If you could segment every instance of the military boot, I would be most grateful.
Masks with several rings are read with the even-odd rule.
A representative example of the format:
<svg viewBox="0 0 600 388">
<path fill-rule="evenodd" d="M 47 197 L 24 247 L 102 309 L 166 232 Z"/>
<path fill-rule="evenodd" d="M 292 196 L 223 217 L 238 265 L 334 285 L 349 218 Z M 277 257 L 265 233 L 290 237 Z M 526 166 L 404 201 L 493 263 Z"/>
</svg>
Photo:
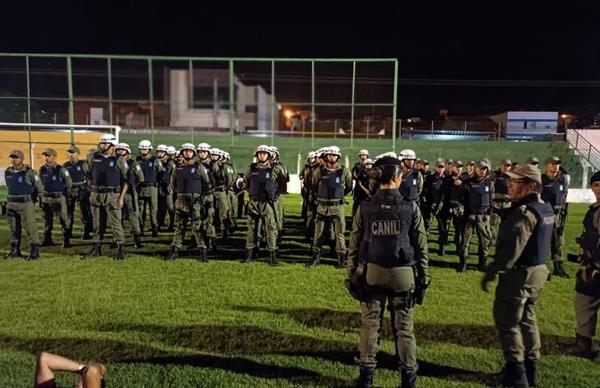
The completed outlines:
<svg viewBox="0 0 600 388">
<path fill-rule="evenodd" d="M 306 263 L 305 267 L 309 268 L 313 268 L 317 266 L 320 261 L 321 251 L 321 249 L 316 247 L 313 250 L 312 260 L 310 263 Z"/>
<path fill-rule="evenodd" d="M 11 243 L 10 251 L 4 256 L 5 259 L 18 258 L 22 257 L 22 254 L 20 250 L 20 243 Z"/>
<path fill-rule="evenodd" d="M 67 230 L 64 232 L 62 248 L 68 248 L 72 246 L 70 242 L 71 236 L 71 231 L 69 230 Z"/>
<path fill-rule="evenodd" d="M 459 266 L 458 266 L 456 271 L 460 273 L 465 272 L 467 267 L 466 262 L 466 261 L 465 257 L 460 257 L 459 260 Z"/>
<path fill-rule="evenodd" d="M 84 230 L 81 237 L 82 240 L 90 240 L 92 237 L 91 231 L 87 228 L 84 227 Z"/>
<path fill-rule="evenodd" d="M 39 245 L 37 244 L 31 244 L 30 254 L 28 255 L 26 259 L 29 260 L 34 260 L 39 259 L 40 256 L 39 251 Z"/>
<path fill-rule="evenodd" d="M 205 248 L 199 248 L 199 257 L 198 261 L 201 262 L 208 262 L 207 255 L 207 249 Z"/>
<path fill-rule="evenodd" d="M 268 261 L 269 265 L 273 266 L 277 266 L 278 264 L 277 251 L 275 250 L 271 251 L 269 251 L 269 257 Z"/>
<path fill-rule="evenodd" d="M 360 373 L 355 386 L 357 388 L 371 388 L 373 384 L 373 381 L 375 369 L 366 367 L 361 367 L 360 369 Z"/>
<path fill-rule="evenodd" d="M 401 371 L 401 383 L 400 387 L 403 388 L 414 388 L 416 387 L 416 383 L 417 377 L 416 370 L 412 369 L 406 369 L 402 368 Z"/>
<path fill-rule="evenodd" d="M 484 272 L 486 268 L 486 263 L 487 261 L 485 257 L 481 257 L 480 256 L 478 265 L 478 269 L 480 272 Z"/>
<path fill-rule="evenodd" d="M 538 364 L 537 360 L 529 359 L 525 359 L 524 364 L 525 367 L 526 377 L 529 387 L 537 387 L 539 378 L 538 373 Z"/>
<path fill-rule="evenodd" d="M 136 249 L 143 248 L 142 239 L 141 241 L 141 236 L 138 234 L 134 234 L 133 236 L 134 246 Z"/>
<path fill-rule="evenodd" d="M 248 249 L 247 248 L 245 257 L 241 260 L 241 263 L 249 263 L 253 260 L 254 256 L 254 249 Z"/>
<path fill-rule="evenodd" d="M 120 243 L 122 244 L 117 244 L 117 250 L 114 260 L 123 260 L 125 259 L 125 255 L 124 244 Z"/>
<path fill-rule="evenodd" d="M 152 232 L 151 236 L 154 238 L 158 237 L 158 227 L 156 225 L 152 225 L 151 230 L 151 234 Z"/>
<path fill-rule="evenodd" d="M 440 244 L 439 246 L 438 253 L 439 257 L 444 257 L 445 255 L 445 246 L 444 244 Z"/>
<path fill-rule="evenodd" d="M 494 377 L 493 385 L 498 386 L 516 388 L 528 388 L 528 384 L 524 364 L 523 362 L 507 362 L 504 367 L 502 371 Z"/>
<path fill-rule="evenodd" d="M 344 268 L 346 264 L 347 254 L 347 252 L 342 252 L 344 253 L 338 253 L 337 258 L 336 268 Z"/>
<path fill-rule="evenodd" d="M 180 256 L 178 256 L 178 251 L 177 247 L 173 246 L 171 246 L 171 248 L 169 252 L 165 258 L 165 261 L 173 261 Z"/>
<path fill-rule="evenodd" d="M 96 257 L 101 256 L 101 243 L 97 242 L 93 244 L 92 248 L 88 254 L 89 257 Z"/>
<path fill-rule="evenodd" d="M 597 358 L 599 354 L 598 350 L 594 347 L 592 338 L 582 336 L 576 333 L 576 340 L 574 344 L 567 346 L 564 350 L 567 354 L 588 359 L 593 360 Z"/>
<path fill-rule="evenodd" d="M 41 244 L 42 247 L 51 246 L 55 245 L 54 244 L 51 233 L 45 233 L 44 236 L 44 238 Z"/>
<path fill-rule="evenodd" d="M 553 275 L 564 278 L 570 278 L 570 276 L 565 270 L 561 261 L 553 261 L 553 266 L 554 268 L 552 274 Z"/>
</svg>

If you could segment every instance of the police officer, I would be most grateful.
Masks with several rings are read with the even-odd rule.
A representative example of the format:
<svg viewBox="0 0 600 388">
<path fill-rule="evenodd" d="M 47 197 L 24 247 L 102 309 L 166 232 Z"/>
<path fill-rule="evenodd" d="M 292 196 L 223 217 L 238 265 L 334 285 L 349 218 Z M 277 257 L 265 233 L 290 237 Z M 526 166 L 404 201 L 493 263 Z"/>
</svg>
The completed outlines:
<svg viewBox="0 0 600 388">
<path fill-rule="evenodd" d="M 158 176 L 163 170 L 162 163 L 152 153 L 153 146 L 149 140 L 142 140 L 139 144 L 140 155 L 137 156 L 136 160 L 140 165 L 144 174 L 144 182 L 137 187 L 139 196 L 140 226 L 143 236 L 144 230 L 144 225 L 146 217 L 146 208 L 149 207 L 151 225 L 152 237 L 158 237 L 157 214 L 158 206 Z"/>
<path fill-rule="evenodd" d="M 227 173 L 228 177 L 228 186 L 226 191 L 229 202 L 229 207 L 228 218 L 230 222 L 230 228 L 227 232 L 231 235 L 235 232 L 235 228 L 237 215 L 238 205 L 238 198 L 235 185 L 238 178 L 237 173 L 231 160 L 231 156 L 227 151 L 223 151 L 223 165 Z"/>
<path fill-rule="evenodd" d="M 356 162 L 352 168 L 351 173 L 352 173 L 352 177 L 355 181 L 356 178 L 364 167 L 364 161 L 369 158 L 369 153 L 367 149 L 360 149 L 358 153 L 359 160 Z"/>
<path fill-rule="evenodd" d="M 420 172 L 415 166 L 416 155 L 414 151 L 409 149 L 405 149 L 400 152 L 398 157 L 402 163 L 402 164 L 405 169 L 403 176 L 403 181 L 400 187 L 400 192 L 406 199 L 418 202 L 421 193 L 423 188 L 423 177 Z"/>
<path fill-rule="evenodd" d="M 371 387 L 374 373 L 377 363 L 376 356 L 379 345 L 379 330 L 381 326 L 386 304 L 391 313 L 394 336 L 401 374 L 401 384 L 403 388 L 416 386 L 417 359 L 413 317 L 415 301 L 414 294 L 417 287 L 423 287 L 426 282 L 428 267 L 427 239 L 423 220 L 417 204 L 404 198 L 397 190 L 402 181 L 402 165 L 396 158 L 384 157 L 377 161 L 374 167 L 380 170 L 379 188 L 371 200 L 361 204 L 353 220 L 346 274 L 349 279 L 357 272 L 363 274 L 363 279 L 370 291 L 361 301 L 361 319 L 359 349 L 360 353 L 360 374 L 356 387 Z"/>
<path fill-rule="evenodd" d="M 527 159 L 526 163 L 529 164 L 536 166 L 540 165 L 539 164 L 539 159 L 537 157 L 533 156 Z"/>
<path fill-rule="evenodd" d="M 157 209 L 157 223 L 159 227 L 165 227 L 165 219 L 168 213 L 170 224 L 173 225 L 174 212 L 173 195 L 170 188 L 170 179 L 175 167 L 174 163 L 168 155 L 168 146 L 164 144 L 159 144 L 156 149 L 157 151 L 157 158 L 163 166 L 162 170 L 158 172 L 158 178 L 157 176 L 158 186 Z"/>
<path fill-rule="evenodd" d="M 39 246 L 40 242 L 35 219 L 35 208 L 34 204 L 36 197 L 44 192 L 44 187 L 37 173 L 28 166 L 24 164 L 24 155 L 22 151 L 18 150 L 12 150 L 9 155 L 11 159 L 11 166 L 6 169 L 4 173 L 8 191 L 6 209 L 6 214 L 10 229 L 10 250 L 4 258 L 18 258 L 22 256 L 20 248 L 22 232 L 22 225 L 30 239 L 31 248 L 27 260 L 34 260 L 39 258 Z"/>
<path fill-rule="evenodd" d="M 542 180 L 543 188 L 541 196 L 542 200 L 550 204 L 554 210 L 555 218 L 555 223 L 552 236 L 551 253 L 551 257 L 553 264 L 553 275 L 565 278 L 569 278 L 568 272 L 564 271 L 562 254 L 564 243 L 564 229 L 566 221 L 564 209 L 566 205 L 567 191 L 567 186 L 565 176 L 558 173 L 561 161 L 558 157 L 554 156 L 545 160 L 545 172 L 542 176 Z"/>
<path fill-rule="evenodd" d="M 53 220 L 55 215 L 58 215 L 63 231 L 63 248 L 70 247 L 70 235 L 71 227 L 67 210 L 66 196 L 71 195 L 72 183 L 71 177 L 67 169 L 56 163 L 57 154 L 54 149 L 49 148 L 41 152 L 45 159 L 45 164 L 40 167 L 40 177 L 44 186 L 44 191 L 41 197 L 45 228 L 44 231 L 44 237 L 41 246 L 50 246 L 54 244 L 52 240 Z"/>
<path fill-rule="evenodd" d="M 276 205 L 277 203 L 276 215 L 278 230 L 278 235 L 277 242 L 279 243 L 282 241 L 284 213 L 283 196 L 287 194 L 287 184 L 290 180 L 288 171 L 281 161 L 279 152 L 277 146 L 272 146 L 271 148 L 273 155 L 273 163 L 276 170 L 276 175 L 278 178 L 276 196 L 277 196 Z"/>
<path fill-rule="evenodd" d="M 301 216 L 304 222 L 306 223 L 308 216 L 309 205 L 310 197 L 309 182 L 305 180 L 307 173 L 312 167 L 312 165 L 316 164 L 316 151 L 310 151 L 307 155 L 306 162 L 301 169 L 299 174 L 299 178 L 301 185 L 301 193 L 302 201 Z"/>
<path fill-rule="evenodd" d="M 215 186 L 215 182 L 213 164 L 210 154 L 211 148 L 210 144 L 206 143 L 199 143 L 196 149 L 198 158 L 203 167 L 204 167 L 211 184 L 209 189 L 205 189 L 203 195 L 203 205 L 204 209 L 203 214 L 203 226 L 207 240 L 207 249 L 215 249 L 216 247 L 214 240 L 216 236 L 216 230 L 213 223 L 214 217 L 214 200 L 213 187 Z"/>
<path fill-rule="evenodd" d="M 482 271 L 485 269 L 490 241 L 490 229 L 489 225 L 491 200 L 494 190 L 492 182 L 487 177 L 487 173 L 489 169 L 488 161 L 482 160 L 476 163 L 474 176 L 464 181 L 465 199 L 465 207 L 462 248 L 459 251 L 459 263 L 458 272 L 464 272 L 466 269 L 466 262 L 469 252 L 470 238 L 473 231 L 476 231 L 478 239 L 478 255 L 479 261 L 478 268 Z"/>
<path fill-rule="evenodd" d="M 259 145 L 256 150 L 254 155 L 258 161 L 251 164 L 244 175 L 244 186 L 247 190 L 249 195 L 247 224 L 248 228 L 246 242 L 246 255 L 242 262 L 247 264 L 255 258 L 255 248 L 257 247 L 260 224 L 264 224 L 265 235 L 269 256 L 268 263 L 273 266 L 278 264 L 277 253 L 277 237 L 278 233 L 276 215 L 275 216 L 276 206 L 277 172 L 271 162 L 272 155 L 271 148 L 266 145 Z"/>
<path fill-rule="evenodd" d="M 500 162 L 499 169 L 491 173 L 490 174 L 490 179 L 494 185 L 494 192 L 492 196 L 492 206 L 490 219 L 491 241 L 491 246 L 495 245 L 495 237 L 497 233 L 497 227 L 511 206 L 510 199 L 508 196 L 508 181 L 509 177 L 506 173 L 510 171 L 512 163 L 509 159 L 505 159 Z"/>
<path fill-rule="evenodd" d="M 364 201 L 370 199 L 371 193 L 369 188 L 370 182 L 370 175 L 372 170 L 373 162 L 371 159 L 368 158 L 364 160 L 363 165 L 361 169 L 355 179 L 354 188 L 354 197 L 352 211 L 353 216 L 356 212 L 359 205 Z"/>
<path fill-rule="evenodd" d="M 596 172 L 590 179 L 591 188 L 596 198 L 596 202 L 590 206 L 583 219 L 583 231 L 578 240 L 581 250 L 579 259 L 580 267 L 576 276 L 575 316 L 576 320 L 576 339 L 574 344 L 566 348 L 566 353 L 589 359 L 597 359 L 599 352 L 593 341 L 596 331 L 598 310 L 600 306 L 600 172 Z"/>
<path fill-rule="evenodd" d="M 142 169 L 138 163 L 131 156 L 131 151 L 130 146 L 126 143 L 121 143 L 116 146 L 117 155 L 127 163 L 128 169 L 128 188 L 125 196 L 122 217 L 129 225 L 133 238 L 135 248 L 142 248 L 141 232 L 139 216 L 139 205 L 136 188 L 140 184 L 144 182 L 144 177 Z"/>
<path fill-rule="evenodd" d="M 535 311 L 540 292 L 548 277 L 548 269 L 544 263 L 549 255 L 554 215 L 551 206 L 541 200 L 538 193 L 542 183 L 541 173 L 536 166 L 526 164 L 518 169 L 507 172 L 510 178 L 508 185 L 508 194 L 512 202 L 510 210 L 500 225 L 497 241 L 495 259 L 486 269 L 486 273 L 482 279 L 482 289 L 487 292 L 488 284 L 495 279 L 496 274 L 500 274 L 493 306 L 493 314 L 496 328 L 506 363 L 502 372 L 497 376 L 499 385 L 510 387 L 538 386 L 538 370 L 537 365 L 541 346 Z"/>
<path fill-rule="evenodd" d="M 423 160 L 418 162 L 418 169 L 421 174 L 423 178 L 423 181 L 433 172 L 429 171 L 430 164 L 428 160 Z"/>
<path fill-rule="evenodd" d="M 335 243 L 335 252 L 339 267 L 343 266 L 346 255 L 346 247 L 344 234 L 345 230 L 344 196 L 352 191 L 352 178 L 349 170 L 339 163 L 341 155 L 340 149 L 336 146 L 329 146 L 323 152 L 323 159 L 321 159 L 321 166 L 314 171 L 312 179 L 312 186 L 315 191 L 314 194 L 317 200 L 315 231 L 313 242 L 313 253 L 311 262 L 307 263 L 307 267 L 314 267 L 320 262 L 321 250 L 324 235 L 328 235 L 329 229 L 325 227 L 327 222 L 333 226 Z"/>
<path fill-rule="evenodd" d="M 88 256 L 92 257 L 101 256 L 100 221 L 100 209 L 105 209 L 107 216 L 107 222 L 113 232 L 113 240 L 117 246 L 117 251 L 114 259 L 122 261 L 125 257 L 124 247 L 125 239 L 122 224 L 122 210 L 128 186 L 128 166 L 125 160 L 116 155 L 115 149 L 117 141 L 114 135 L 105 135 L 100 138 L 99 146 L 100 150 L 92 155 L 89 161 L 91 181 L 91 189 L 90 202 L 92 210 L 94 229 L 94 243 Z"/>
<path fill-rule="evenodd" d="M 444 161 L 440 159 L 437 160 L 434 172 L 426 177 L 424 182 L 422 199 L 423 199 L 422 213 L 426 230 L 428 232 L 433 218 L 437 219 L 438 231 L 438 236 L 439 248 L 438 252 L 440 256 L 444 256 L 444 242 L 443 237 L 448 233 L 445 229 L 445 223 L 441 217 L 440 213 L 444 203 L 444 197 L 445 191 L 444 184 L 445 176 L 444 178 L 445 166 Z"/>
<path fill-rule="evenodd" d="M 451 170 L 444 179 L 443 188 L 444 186 L 444 202 L 441 213 L 441 217 L 444 223 L 443 234 L 440 243 L 444 247 L 448 242 L 448 236 L 451 223 L 454 229 L 454 242 L 457 254 L 462 249 L 463 239 L 464 209 L 464 187 L 463 182 L 464 176 L 462 173 L 463 164 L 461 160 L 457 160 L 452 163 Z M 442 249 L 439 256 L 444 256 L 446 250 Z"/>
<path fill-rule="evenodd" d="M 300 179 L 302 184 L 303 200 L 303 210 L 306 206 L 305 225 L 305 236 L 310 240 L 312 240 L 314 236 L 314 231 L 316 212 L 316 198 L 314 195 L 315 190 L 312 185 L 312 177 L 315 171 L 320 165 L 318 159 L 317 151 L 310 151 L 307 156 L 308 162 L 301 172 Z"/>
<path fill-rule="evenodd" d="M 232 230 L 232 226 L 229 217 L 230 210 L 229 207 L 229 200 L 227 194 L 227 189 L 230 185 L 231 176 L 223 162 L 223 152 L 217 148 L 213 148 L 209 151 L 211 156 L 214 181 L 214 191 L 215 211 L 218 216 L 217 220 L 217 225 L 219 225 L 219 233 L 221 236 L 226 238 L 229 230 Z"/>
<path fill-rule="evenodd" d="M 76 204 L 79 204 L 80 216 L 83 228 L 82 239 L 87 240 L 91 239 L 91 235 L 93 228 L 91 210 L 89 200 L 90 192 L 87 177 L 89 170 L 89 166 L 86 160 L 79 159 L 80 151 L 78 147 L 74 145 L 70 145 L 67 150 L 69 160 L 62 165 L 70 174 L 72 182 L 72 188 L 70 192 L 67 196 L 67 211 L 69 219 L 70 230 L 68 234 L 72 237 L 72 232 L 74 220 L 74 215 Z"/>
<path fill-rule="evenodd" d="M 467 169 L 465 173 L 463 173 L 465 178 L 466 179 L 467 179 L 474 176 L 476 163 L 475 161 L 469 161 L 467 164 Z"/>
<path fill-rule="evenodd" d="M 171 180 L 172 191 L 177 192 L 177 198 L 175 204 L 175 231 L 170 251 L 166 258 L 167 261 L 175 260 L 178 256 L 178 252 L 182 247 L 183 233 L 187 219 L 190 219 L 193 236 L 199 249 L 199 262 L 207 262 L 207 251 L 205 243 L 205 230 L 202 226 L 202 214 L 203 210 L 202 195 L 205 190 L 210 190 L 211 184 L 205 169 L 200 162 L 193 159 L 196 154 L 194 145 L 190 143 L 186 143 L 181 146 L 180 152 L 184 159 L 183 163 L 176 168 Z"/>
</svg>

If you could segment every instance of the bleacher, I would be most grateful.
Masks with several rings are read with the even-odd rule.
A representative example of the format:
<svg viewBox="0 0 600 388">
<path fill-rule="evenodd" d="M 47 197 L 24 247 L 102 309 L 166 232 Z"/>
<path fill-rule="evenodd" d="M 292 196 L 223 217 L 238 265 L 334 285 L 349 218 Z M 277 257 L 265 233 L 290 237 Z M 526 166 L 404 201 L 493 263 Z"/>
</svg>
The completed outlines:
<svg viewBox="0 0 600 388">
<path fill-rule="evenodd" d="M 567 132 L 566 138 L 570 148 L 571 148 L 596 171 L 600 170 L 600 129 L 569 129 Z"/>
</svg>

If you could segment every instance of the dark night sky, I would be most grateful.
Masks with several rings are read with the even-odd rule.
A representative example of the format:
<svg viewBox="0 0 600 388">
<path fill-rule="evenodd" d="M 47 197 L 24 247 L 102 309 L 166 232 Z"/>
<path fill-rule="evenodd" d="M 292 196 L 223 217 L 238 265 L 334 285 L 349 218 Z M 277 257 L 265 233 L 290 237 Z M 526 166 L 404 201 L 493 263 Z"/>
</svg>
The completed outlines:
<svg viewBox="0 0 600 388">
<path fill-rule="evenodd" d="M 344 1 L 322 2 L 312 6 L 307 2 L 282 2 L 259 6 L 257 1 L 247 2 L 203 1 L 180 3 L 173 1 L 158 3 L 136 1 L 98 2 L 79 1 L 70 5 L 55 5 L 59 2 L 10 2 L 4 5 L 0 27 L 0 52 L 103 53 L 212 56 L 387 57 L 399 58 L 399 77 L 403 79 L 502 80 L 600 81 L 600 1 L 538 2 L 523 0 L 519 2 L 481 2 L 468 6 L 454 4 L 460 2 L 413 2 L 409 5 L 389 5 L 400 1 L 365 2 L 359 7 L 348 7 Z M 481 94 L 490 110 L 530 104 L 537 108 L 562 104 L 568 107 L 581 105 L 600 113 L 600 86 L 555 87 L 551 84 L 541 88 L 519 87 L 479 87 L 473 82 L 465 84 L 450 87 L 400 85 L 400 104 L 426 106 L 435 109 L 444 104 L 466 112 L 478 106 Z M 566 94 L 578 94 L 580 99 L 558 97 Z"/>
</svg>

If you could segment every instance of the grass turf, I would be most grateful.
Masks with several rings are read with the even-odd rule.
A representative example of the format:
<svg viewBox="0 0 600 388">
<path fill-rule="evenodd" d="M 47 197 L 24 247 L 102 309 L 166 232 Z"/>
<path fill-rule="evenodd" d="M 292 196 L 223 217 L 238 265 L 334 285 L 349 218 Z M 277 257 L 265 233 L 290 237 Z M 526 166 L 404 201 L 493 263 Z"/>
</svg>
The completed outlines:
<svg viewBox="0 0 600 388">
<path fill-rule="evenodd" d="M 357 347 L 359 315 L 358 303 L 349 297 L 342 284 L 344 272 L 331 266 L 329 261 L 315 269 L 306 269 L 302 264 L 308 260 L 307 242 L 301 237 L 303 230 L 299 217 L 299 196 L 289 195 L 285 200 L 288 233 L 280 246 L 281 266 L 272 268 L 262 262 L 243 265 L 237 262 L 243 255 L 244 222 L 240 221 L 237 233 L 220 244 L 222 250 L 203 265 L 191 259 L 191 253 L 173 263 L 165 263 L 158 258 L 167 251 L 168 234 L 162 232 L 158 239 L 146 239 L 145 248 L 136 253 L 131 246 L 125 262 L 115 262 L 107 257 L 80 261 L 78 254 L 89 249 L 89 242 L 75 241 L 76 247 L 68 250 L 52 247 L 43 250 L 40 261 L 2 260 L 0 267 L 0 387 L 31 387 L 35 352 L 50 351 L 83 361 L 100 361 L 108 366 L 107 383 L 111 387 L 350 386 L 359 371 L 353 360 Z M 453 268 L 457 260 L 452 251 L 445 259 L 436 257 L 433 241 L 431 258 L 433 281 L 424 305 L 416 309 L 416 328 L 420 364 L 419 385 L 430 387 L 481 387 L 488 376 L 502 367 L 502 358 L 493 326 L 491 311 L 493 296 L 478 289 L 481 274 L 471 269 L 458 275 Z M 562 355 L 559 346 L 571 341 L 574 334 L 574 279 L 554 279 L 545 286 L 538 308 L 538 318 L 542 336 L 541 387 L 596 387 L 600 378 L 600 368 L 591 362 Z M 393 387 L 399 383 L 389 322 L 386 316 L 375 382 L 377 386 Z M 574 239 L 580 232 L 585 205 L 571 205 L 566 234 L 566 252 L 577 252 Z M 7 226 L 5 221 L 0 226 L 0 247 L 8 247 Z M 71 375 L 59 374 L 59 386 L 67 386 L 74 380 Z M 577 267 L 568 262 L 567 270 L 573 275 Z M 477 264 L 472 255 L 469 264 Z"/>
</svg>

